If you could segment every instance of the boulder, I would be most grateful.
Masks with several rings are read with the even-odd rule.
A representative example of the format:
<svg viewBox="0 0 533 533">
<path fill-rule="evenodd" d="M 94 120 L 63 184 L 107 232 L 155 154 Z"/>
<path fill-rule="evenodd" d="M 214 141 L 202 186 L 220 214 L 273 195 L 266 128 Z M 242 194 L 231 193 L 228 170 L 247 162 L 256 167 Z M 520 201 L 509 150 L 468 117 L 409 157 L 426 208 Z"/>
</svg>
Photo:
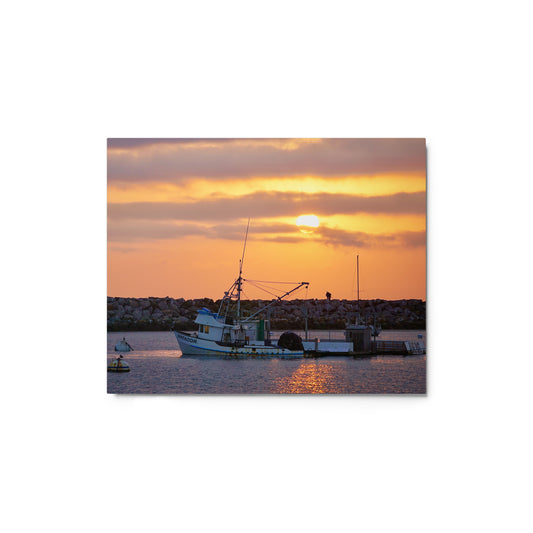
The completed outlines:
<svg viewBox="0 0 533 533">
<path fill-rule="evenodd" d="M 348 320 L 353 320 L 354 313 L 360 312 L 362 317 L 372 320 L 376 319 L 380 326 L 385 329 L 393 327 L 412 328 L 420 329 L 425 327 L 426 313 L 426 303 L 422 300 L 361 300 L 358 305 L 355 300 L 299 300 L 277 302 L 270 310 L 273 329 L 303 329 L 303 307 L 307 307 L 309 326 L 318 329 L 323 329 L 341 327 Z M 202 306 L 214 311 L 218 310 L 221 302 L 206 298 L 191 300 L 153 297 L 139 298 L 107 297 L 108 326 L 112 329 L 126 327 L 132 330 L 163 329 L 169 320 L 188 327 L 196 317 L 196 311 Z M 242 300 L 241 310 L 249 315 L 256 312 L 271 300 Z"/>
</svg>

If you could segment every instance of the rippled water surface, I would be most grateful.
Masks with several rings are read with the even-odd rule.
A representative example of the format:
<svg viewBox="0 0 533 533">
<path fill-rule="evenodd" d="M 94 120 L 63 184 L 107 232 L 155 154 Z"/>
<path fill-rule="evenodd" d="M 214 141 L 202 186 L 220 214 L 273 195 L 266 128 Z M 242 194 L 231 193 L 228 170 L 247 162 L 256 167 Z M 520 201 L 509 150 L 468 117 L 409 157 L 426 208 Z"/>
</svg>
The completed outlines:
<svg viewBox="0 0 533 533">
<path fill-rule="evenodd" d="M 208 357 L 183 357 L 172 332 L 108 332 L 107 361 L 115 357 L 114 344 L 124 336 L 135 351 L 123 355 L 132 370 L 127 373 L 108 373 L 108 393 L 154 393 L 158 394 L 191 393 L 305 393 L 407 393 L 422 394 L 426 392 L 426 356 L 384 356 L 356 359 L 352 357 L 329 357 L 291 360 L 269 359 L 231 359 Z M 382 332 L 380 339 L 393 339 L 416 340 L 418 332 L 394 332 Z M 341 338 L 343 332 L 331 332 L 331 338 Z M 327 337 L 329 332 L 320 332 L 320 337 Z"/>
</svg>

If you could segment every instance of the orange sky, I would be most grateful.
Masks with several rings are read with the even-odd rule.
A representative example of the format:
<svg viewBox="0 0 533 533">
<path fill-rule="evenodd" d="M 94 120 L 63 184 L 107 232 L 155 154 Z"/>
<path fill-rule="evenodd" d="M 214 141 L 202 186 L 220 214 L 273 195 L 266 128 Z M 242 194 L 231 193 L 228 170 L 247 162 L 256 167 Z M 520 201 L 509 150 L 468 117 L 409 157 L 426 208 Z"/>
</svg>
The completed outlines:
<svg viewBox="0 0 533 533">
<path fill-rule="evenodd" d="M 162 296 L 219 299 L 237 276 L 247 222 L 251 218 L 243 275 L 251 280 L 310 281 L 309 291 L 298 292 L 295 297 L 324 298 L 327 290 L 336 298 L 354 299 L 356 255 L 360 257 L 360 298 L 365 299 L 425 298 L 426 286 L 426 151 L 423 139 L 108 139 L 108 295 L 130 297 Z M 321 225 L 311 233 L 302 233 L 296 225 L 296 218 L 303 214 L 315 214 Z M 250 286 L 245 286 L 245 297 L 267 299 L 271 297 Z"/>
</svg>

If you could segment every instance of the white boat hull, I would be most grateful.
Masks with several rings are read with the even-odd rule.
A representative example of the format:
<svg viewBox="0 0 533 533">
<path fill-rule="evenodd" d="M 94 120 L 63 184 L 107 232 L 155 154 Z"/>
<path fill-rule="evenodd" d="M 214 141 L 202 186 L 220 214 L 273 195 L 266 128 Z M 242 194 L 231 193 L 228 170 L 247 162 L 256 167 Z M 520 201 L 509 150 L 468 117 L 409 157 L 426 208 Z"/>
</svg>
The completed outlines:
<svg viewBox="0 0 533 533">
<path fill-rule="evenodd" d="M 300 358 L 304 356 L 304 351 L 293 351 L 273 346 L 267 346 L 263 344 L 249 344 L 242 346 L 225 346 L 211 340 L 198 338 L 179 331 L 174 331 L 177 340 L 183 355 L 222 356 L 242 356 L 262 358 L 263 357 L 289 357 Z"/>
</svg>

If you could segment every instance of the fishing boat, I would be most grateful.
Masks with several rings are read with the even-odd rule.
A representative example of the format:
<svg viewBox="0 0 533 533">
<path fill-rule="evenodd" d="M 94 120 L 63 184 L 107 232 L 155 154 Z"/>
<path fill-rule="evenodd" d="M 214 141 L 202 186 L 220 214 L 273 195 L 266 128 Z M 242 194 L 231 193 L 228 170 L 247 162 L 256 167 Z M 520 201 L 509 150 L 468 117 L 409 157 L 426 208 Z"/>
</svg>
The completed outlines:
<svg viewBox="0 0 533 533">
<path fill-rule="evenodd" d="M 173 330 L 181 351 L 183 355 L 254 357 L 278 357 L 282 358 L 303 357 L 304 353 L 302 344 L 296 348 L 292 345 L 283 345 L 281 339 L 277 342 L 271 341 L 268 329 L 269 325 L 260 315 L 277 302 L 285 298 L 299 289 L 308 287 L 308 282 L 295 283 L 293 288 L 285 292 L 257 311 L 249 316 L 244 316 L 241 307 L 241 295 L 244 283 L 249 282 L 256 287 L 264 289 L 261 283 L 288 283 L 286 282 L 270 282 L 244 279 L 242 275 L 249 225 L 248 221 L 244 243 L 242 258 L 239 262 L 239 275 L 228 290 L 224 294 L 217 312 L 212 311 L 204 307 L 198 311 L 195 321 L 199 329 L 193 333 Z"/>
</svg>

